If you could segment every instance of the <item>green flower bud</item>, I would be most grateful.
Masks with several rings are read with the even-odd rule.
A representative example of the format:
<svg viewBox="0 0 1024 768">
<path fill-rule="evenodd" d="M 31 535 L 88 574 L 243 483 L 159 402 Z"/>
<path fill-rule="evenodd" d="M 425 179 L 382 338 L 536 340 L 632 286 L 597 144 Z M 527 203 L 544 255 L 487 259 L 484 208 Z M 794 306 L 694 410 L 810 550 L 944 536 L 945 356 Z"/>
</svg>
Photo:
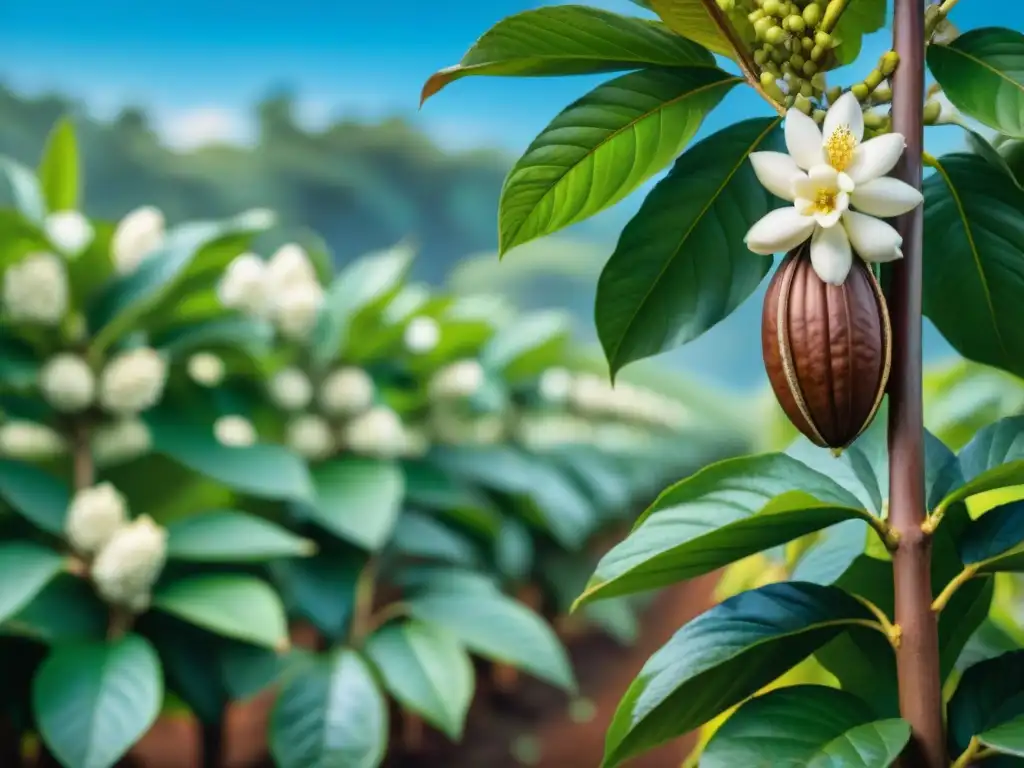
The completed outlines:
<svg viewBox="0 0 1024 768">
<path fill-rule="evenodd" d="M 800 83 L 799 90 L 800 94 L 807 98 L 811 98 L 814 94 L 814 90 L 810 83 L 805 80 Z"/>
<path fill-rule="evenodd" d="M 858 101 L 863 102 L 868 98 L 870 92 L 867 86 L 862 83 L 852 86 L 851 91 Z"/>
<path fill-rule="evenodd" d="M 817 3 L 811 3 L 804 8 L 802 13 L 803 19 L 807 26 L 813 28 L 817 27 L 823 15 L 822 7 Z"/>
<path fill-rule="evenodd" d="M 765 17 L 765 12 L 760 9 L 755 10 L 748 14 L 748 18 L 751 23 L 754 23 L 761 19 Z"/>
<path fill-rule="evenodd" d="M 875 69 L 868 74 L 864 81 L 865 86 L 871 91 L 872 91 L 879 86 L 884 78 L 884 75 L 879 70 Z"/>
<path fill-rule="evenodd" d="M 786 18 L 788 25 L 788 29 L 793 32 L 798 34 L 803 33 L 806 27 L 805 21 L 801 15 L 794 14 Z"/>
<path fill-rule="evenodd" d="M 936 101 L 930 101 L 925 104 L 923 110 L 923 122 L 927 125 L 934 125 L 939 118 L 941 113 L 941 104 Z"/>
<path fill-rule="evenodd" d="M 780 26 L 771 26 L 765 33 L 764 37 L 766 41 L 774 45 L 777 45 L 785 39 L 786 35 L 785 31 Z"/>
<path fill-rule="evenodd" d="M 781 4 L 780 0 L 764 0 L 762 7 L 764 13 L 771 16 L 779 16 L 781 12 Z"/>
<path fill-rule="evenodd" d="M 735 8 L 735 0 L 717 0 L 717 4 L 722 11 L 727 13 L 733 11 Z"/>
<path fill-rule="evenodd" d="M 879 103 L 887 103 L 892 101 L 892 91 L 890 87 L 886 86 L 882 86 L 875 89 L 872 94 L 873 100 Z"/>
<path fill-rule="evenodd" d="M 790 94 L 785 96 L 784 103 L 787 108 L 793 107 L 796 99 L 795 95 Z"/>
<path fill-rule="evenodd" d="M 865 127 L 874 129 L 881 128 L 885 123 L 885 116 L 876 112 L 868 111 L 863 114 Z"/>
<path fill-rule="evenodd" d="M 763 71 L 760 75 L 760 80 L 762 87 L 768 89 L 775 85 L 776 78 L 773 74 L 768 71 Z"/>
<path fill-rule="evenodd" d="M 785 95 L 776 83 L 773 81 L 770 87 L 765 87 L 765 90 L 771 98 L 777 102 L 782 103 L 785 101 Z"/>
<path fill-rule="evenodd" d="M 793 72 L 793 68 L 789 61 L 786 61 L 781 64 L 781 71 L 786 74 L 787 78 L 791 76 Z"/>
<path fill-rule="evenodd" d="M 830 104 L 835 103 L 839 99 L 842 94 L 842 88 L 838 86 L 835 86 L 828 89 L 826 93 L 828 100 Z"/>
<path fill-rule="evenodd" d="M 781 64 L 788 59 L 788 57 L 785 51 L 777 48 L 773 48 L 770 54 L 770 58 L 777 64 Z"/>
<path fill-rule="evenodd" d="M 824 92 L 827 88 L 826 75 L 820 72 L 813 75 L 811 79 L 811 84 L 816 90 Z M 813 62 L 809 62 L 813 65 Z"/>
<path fill-rule="evenodd" d="M 826 116 L 826 111 L 821 109 L 817 109 L 813 112 L 812 116 L 816 123 L 821 124 L 823 123 Z"/>
<path fill-rule="evenodd" d="M 760 18 L 754 24 L 754 29 L 757 40 L 764 40 L 769 29 L 774 28 L 774 23 L 772 19 L 768 18 Z"/>
<path fill-rule="evenodd" d="M 769 62 L 765 65 L 764 70 L 772 74 L 772 76 L 776 78 L 781 77 L 782 73 L 777 64 L 773 62 Z"/>
<path fill-rule="evenodd" d="M 818 67 L 815 62 L 808 60 L 802 65 L 802 70 L 805 75 L 809 77 L 815 76 L 818 72 Z M 815 86 L 818 90 L 822 90 L 820 86 Z"/>
<path fill-rule="evenodd" d="M 812 104 L 809 99 L 802 94 L 798 94 L 795 99 L 794 106 L 799 110 L 805 114 L 810 115 L 812 110 Z"/>
<path fill-rule="evenodd" d="M 763 67 L 768 59 L 768 54 L 764 50 L 761 49 L 754 51 L 753 56 L 754 62 L 759 66 Z"/>
<path fill-rule="evenodd" d="M 813 48 L 810 54 L 812 61 L 819 61 L 825 56 L 826 49 L 821 46 L 816 44 Z"/>
<path fill-rule="evenodd" d="M 889 76 L 894 72 L 899 62 L 899 55 L 894 51 L 890 51 L 884 54 L 880 62 L 880 70 L 884 76 Z"/>
<path fill-rule="evenodd" d="M 819 30 L 815 35 L 814 40 L 815 44 L 825 49 L 831 48 L 832 44 L 832 38 L 830 34 Z"/>
<path fill-rule="evenodd" d="M 805 62 L 805 58 L 798 53 L 793 53 L 790 58 L 790 63 L 794 69 L 798 70 L 802 69 Z"/>
<path fill-rule="evenodd" d="M 808 52 L 813 49 L 814 45 L 814 40 L 810 37 L 805 36 L 801 40 L 801 46 L 803 50 Z"/>
</svg>

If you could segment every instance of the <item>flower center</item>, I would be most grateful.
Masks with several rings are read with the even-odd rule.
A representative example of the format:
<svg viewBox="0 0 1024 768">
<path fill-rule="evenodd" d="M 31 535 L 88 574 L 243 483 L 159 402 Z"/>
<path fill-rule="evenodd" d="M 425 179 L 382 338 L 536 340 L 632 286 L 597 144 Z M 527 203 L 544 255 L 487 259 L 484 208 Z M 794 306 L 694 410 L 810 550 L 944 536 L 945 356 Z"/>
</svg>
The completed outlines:
<svg viewBox="0 0 1024 768">
<path fill-rule="evenodd" d="M 852 161 L 856 140 L 848 126 L 840 126 L 825 140 L 825 149 L 830 165 L 836 170 L 841 172 L 846 170 Z"/>
<path fill-rule="evenodd" d="M 828 190 L 819 190 L 816 195 L 814 202 L 814 210 L 822 214 L 828 214 L 834 212 L 836 205 L 836 192 Z"/>
</svg>

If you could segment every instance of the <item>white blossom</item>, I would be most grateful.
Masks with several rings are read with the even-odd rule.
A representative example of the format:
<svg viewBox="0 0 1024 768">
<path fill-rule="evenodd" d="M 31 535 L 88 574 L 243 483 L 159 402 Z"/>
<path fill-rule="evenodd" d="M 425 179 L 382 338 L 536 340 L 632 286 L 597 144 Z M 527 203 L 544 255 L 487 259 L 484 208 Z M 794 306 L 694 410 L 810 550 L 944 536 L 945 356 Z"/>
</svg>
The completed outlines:
<svg viewBox="0 0 1024 768">
<path fill-rule="evenodd" d="M 210 352 L 199 352 L 190 356 L 187 363 L 187 371 L 190 378 L 199 385 L 206 387 L 216 387 L 223 381 L 225 374 L 225 366 L 223 360 L 218 356 Z"/>
<path fill-rule="evenodd" d="M 373 380 L 369 374 L 361 368 L 349 366 L 337 369 L 328 374 L 321 384 L 319 395 L 319 403 L 324 412 L 331 415 L 352 416 L 364 412 L 372 406 L 374 400 L 375 388 Z"/>
<path fill-rule="evenodd" d="M 53 325 L 59 325 L 67 310 L 69 301 L 69 286 L 65 265 L 59 257 L 49 253 L 31 253 L 20 261 L 8 267 L 4 274 L 3 287 L 3 304 L 11 321 Z"/>
<path fill-rule="evenodd" d="M 108 543 L 118 529 L 127 524 L 128 516 L 127 500 L 110 482 L 105 482 L 76 492 L 67 511 L 65 527 L 65 533 L 70 544 L 80 554 L 90 556 L 96 553 Z"/>
<path fill-rule="evenodd" d="M 445 444 L 484 445 L 497 443 L 504 437 L 506 429 L 505 418 L 499 414 L 469 415 L 452 409 L 440 408 L 433 411 L 431 415 L 431 426 L 434 437 L 440 442 Z"/>
<path fill-rule="evenodd" d="M 60 252 L 70 259 L 75 259 L 87 248 L 94 238 L 94 228 L 87 218 L 77 210 L 66 210 L 52 213 L 46 217 L 42 226 L 49 242 Z"/>
<path fill-rule="evenodd" d="M 269 308 L 269 301 L 267 273 L 267 266 L 256 254 L 244 253 L 235 258 L 228 266 L 217 287 L 218 298 L 224 306 L 257 318 L 266 318 Z"/>
<path fill-rule="evenodd" d="M 213 427 L 215 437 L 220 444 L 230 447 L 241 447 L 250 446 L 256 443 L 258 438 L 255 427 L 251 421 L 241 415 L 225 415 L 216 420 Z"/>
<path fill-rule="evenodd" d="M 98 466 L 105 467 L 124 463 L 148 453 L 152 446 L 152 437 L 148 426 L 138 417 L 127 417 L 103 425 L 96 429 L 91 440 L 93 457 Z"/>
<path fill-rule="evenodd" d="M 343 442 L 346 448 L 360 454 L 382 458 L 394 458 L 404 454 L 408 446 L 408 440 L 403 423 L 397 413 L 385 406 L 376 406 L 347 424 L 343 433 Z"/>
<path fill-rule="evenodd" d="M 603 378 L 595 374 L 585 373 L 575 377 L 570 388 L 568 399 L 573 408 L 585 414 L 604 414 L 615 410 L 615 394 L 608 382 Z"/>
<path fill-rule="evenodd" d="M 334 453 L 336 447 L 329 423 L 321 417 L 311 414 L 305 414 L 293 418 L 288 424 L 286 430 L 286 444 L 299 455 L 311 461 L 317 461 L 327 458 Z"/>
<path fill-rule="evenodd" d="M 860 104 L 851 93 L 844 94 L 829 108 L 821 131 L 813 119 L 793 108 L 786 113 L 785 136 L 789 155 L 773 152 L 753 152 L 750 157 L 757 177 L 770 192 L 794 205 L 774 210 L 752 226 L 745 239 L 750 250 L 765 255 L 791 250 L 811 238 L 811 262 L 819 277 L 827 283 L 842 285 L 852 265 L 853 252 L 868 262 L 884 262 L 901 258 L 902 238 L 893 227 L 876 217 L 890 217 L 909 212 L 923 201 L 920 193 L 908 184 L 885 176 L 897 163 L 906 145 L 903 135 L 891 132 L 863 142 L 864 120 Z"/>
<path fill-rule="evenodd" d="M 441 330 L 439 325 L 433 318 L 426 316 L 419 316 L 412 319 L 404 329 L 403 341 L 407 350 L 415 354 L 426 354 L 436 348 L 440 340 Z"/>
<path fill-rule="evenodd" d="M 274 322 L 283 336 L 294 341 L 304 341 L 315 327 L 324 296 L 322 287 L 317 282 L 303 282 L 288 287 L 272 295 L 271 302 Z"/>
<path fill-rule="evenodd" d="M 95 377 L 87 362 L 81 356 L 71 353 L 59 353 L 48 360 L 40 372 L 39 384 L 44 398 L 58 411 L 70 413 L 79 412 L 89 407 L 94 402 L 96 387 Z"/>
<path fill-rule="evenodd" d="M 571 372 L 564 368 L 551 368 L 543 372 L 539 381 L 538 388 L 541 398 L 550 403 L 564 403 L 569 397 L 572 389 L 573 379 Z"/>
<path fill-rule="evenodd" d="M 167 376 L 167 363 L 157 351 L 145 346 L 121 352 L 109 361 L 100 376 L 99 399 L 101 406 L 108 412 L 118 415 L 128 415 L 140 413 L 157 404 L 162 396 Z"/>
<path fill-rule="evenodd" d="M 22 420 L 12 420 L 0 425 L 0 455 L 25 460 L 38 460 L 51 458 L 63 454 L 67 448 L 64 438 L 50 427 L 34 422 Z"/>
<path fill-rule="evenodd" d="M 142 515 L 130 523 L 118 529 L 94 559 L 90 573 L 99 595 L 109 603 L 141 612 L 148 606 L 151 589 L 162 571 L 166 560 L 167 532 L 148 516 Z"/>
<path fill-rule="evenodd" d="M 306 374 L 301 369 L 290 367 L 277 372 L 269 381 L 267 386 L 270 399 L 278 407 L 287 411 L 300 411 L 307 407 L 313 399 L 313 386 Z"/>
<path fill-rule="evenodd" d="M 146 258 L 163 245 L 166 233 L 166 224 L 164 214 L 155 206 L 143 206 L 132 211 L 120 220 L 112 238 L 111 247 L 111 257 L 115 270 L 121 275 L 133 273 Z"/>
<path fill-rule="evenodd" d="M 485 379 L 485 373 L 479 361 L 472 359 L 467 359 L 450 364 L 436 373 L 432 378 L 429 385 L 430 396 L 437 401 L 454 400 L 469 397 L 476 393 L 483 386 Z"/>
<path fill-rule="evenodd" d="M 569 414 L 545 413 L 547 414 L 525 414 L 517 421 L 515 429 L 517 439 L 530 449 L 545 449 L 563 445 L 586 444 L 592 438 L 593 430 L 591 425 L 588 421 Z"/>
<path fill-rule="evenodd" d="M 319 284 L 316 271 L 305 250 L 299 245 L 292 243 L 281 246 L 272 256 L 267 264 L 267 278 L 270 291 L 283 291 L 299 286 L 304 286 L 310 284 Z"/>
</svg>

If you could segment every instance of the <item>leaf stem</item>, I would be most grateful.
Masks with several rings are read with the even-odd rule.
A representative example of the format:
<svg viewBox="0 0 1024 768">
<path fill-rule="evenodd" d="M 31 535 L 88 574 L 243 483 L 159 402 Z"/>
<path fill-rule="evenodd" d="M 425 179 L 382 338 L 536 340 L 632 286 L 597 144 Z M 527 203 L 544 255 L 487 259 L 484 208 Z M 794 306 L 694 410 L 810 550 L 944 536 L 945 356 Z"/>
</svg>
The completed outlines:
<svg viewBox="0 0 1024 768">
<path fill-rule="evenodd" d="M 378 563 L 376 559 L 371 557 L 360 573 L 355 588 L 355 600 L 350 633 L 350 637 L 353 645 L 358 646 L 368 635 L 372 630 L 372 616 L 378 570 Z"/>
<path fill-rule="evenodd" d="M 930 515 L 928 515 L 921 525 L 922 531 L 927 535 L 933 535 L 937 530 L 943 519 L 948 506 L 944 503 L 940 503 Z"/>
<path fill-rule="evenodd" d="M 983 747 L 977 737 L 972 737 L 967 747 L 964 751 L 954 762 L 950 768 L 968 768 L 974 762 L 999 754 L 997 751 L 987 747 Z"/>
<path fill-rule="evenodd" d="M 972 564 L 964 567 L 962 571 L 947 584 L 942 591 L 935 599 L 932 604 L 932 610 L 935 614 L 941 612 L 958 589 L 977 575 L 978 568 L 978 564 Z"/>
<path fill-rule="evenodd" d="M 892 622 L 885 613 L 879 607 L 869 600 L 859 595 L 853 594 L 852 596 L 869 610 L 875 617 L 878 623 L 880 629 L 887 638 L 894 649 L 898 649 L 901 643 L 902 631 L 900 627 Z"/>
<path fill-rule="evenodd" d="M 898 532 L 891 526 L 887 520 L 869 514 L 865 519 L 871 527 L 876 532 L 888 551 L 893 552 L 897 550 L 900 538 Z"/>
</svg>

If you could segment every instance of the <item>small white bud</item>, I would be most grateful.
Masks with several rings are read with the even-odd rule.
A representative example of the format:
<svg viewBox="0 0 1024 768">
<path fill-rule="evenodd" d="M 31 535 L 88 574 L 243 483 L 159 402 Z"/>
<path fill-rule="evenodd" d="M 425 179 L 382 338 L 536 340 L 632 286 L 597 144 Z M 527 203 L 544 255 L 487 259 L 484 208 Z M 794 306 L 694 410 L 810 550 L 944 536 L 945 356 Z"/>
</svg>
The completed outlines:
<svg viewBox="0 0 1024 768">
<path fill-rule="evenodd" d="M 93 456 L 98 466 L 107 467 L 125 463 L 148 453 L 152 446 L 152 438 L 148 426 L 140 419 L 133 417 L 118 420 L 100 427 L 94 432 L 91 440 Z"/>
<path fill-rule="evenodd" d="M 83 411 L 94 402 L 96 386 L 94 374 L 84 359 L 72 353 L 60 353 L 49 359 L 40 372 L 40 388 L 45 399 L 58 411 L 72 413 Z"/>
<path fill-rule="evenodd" d="M 206 387 L 216 387 L 223 381 L 225 374 L 225 366 L 223 360 L 218 356 L 209 352 L 199 352 L 191 355 L 187 363 L 187 371 L 190 378 L 199 385 Z"/>
<path fill-rule="evenodd" d="M 292 341 L 304 341 L 316 325 L 320 308 L 323 302 L 323 290 L 317 282 L 305 282 L 288 287 L 281 292 L 273 295 L 272 302 L 274 321 L 281 334 Z"/>
<path fill-rule="evenodd" d="M 151 589 L 163 569 L 166 558 L 167 532 L 148 516 L 144 515 L 118 529 L 96 557 L 91 567 L 91 577 L 100 596 L 109 603 L 139 611 L 147 607 Z"/>
<path fill-rule="evenodd" d="M 253 208 L 247 210 L 235 217 L 235 221 L 240 228 L 252 230 L 266 230 L 274 226 L 277 220 L 277 215 L 272 209 L 266 208 Z"/>
<path fill-rule="evenodd" d="M 319 284 L 317 273 L 305 250 L 299 245 L 292 243 L 281 246 L 273 255 L 267 264 L 267 277 L 270 290 L 277 292 L 309 284 Z"/>
<path fill-rule="evenodd" d="M 218 298 L 225 307 L 238 310 L 253 317 L 266 318 L 268 310 L 268 286 L 266 265 L 257 255 L 250 253 L 244 253 L 235 258 L 228 266 L 217 287 Z"/>
<path fill-rule="evenodd" d="M 219 418 L 214 422 L 214 434 L 218 442 L 225 446 L 232 447 L 244 447 L 254 445 L 257 441 L 257 432 L 252 422 L 240 415 L 227 415 Z"/>
<path fill-rule="evenodd" d="M 144 206 L 135 209 L 121 219 L 113 235 L 111 246 L 111 257 L 116 272 L 123 275 L 133 273 L 146 258 L 163 245 L 166 233 L 166 224 L 164 215 L 158 208 L 151 206 Z"/>
<path fill-rule="evenodd" d="M 0 455 L 23 460 L 38 460 L 51 458 L 63 454 L 67 449 L 66 443 L 62 436 L 47 426 L 35 422 L 19 420 L 13 420 L 0 425 Z"/>
<path fill-rule="evenodd" d="M 94 239 L 94 228 L 87 218 L 77 210 L 66 210 L 53 213 L 47 216 L 44 222 L 43 227 L 47 238 L 52 245 L 67 258 L 71 260 L 78 258 Z"/>
<path fill-rule="evenodd" d="M 272 402 L 278 407 L 287 411 L 300 411 L 307 407 L 312 400 L 313 394 L 313 388 L 311 382 L 304 372 L 297 368 L 291 367 L 282 370 L 275 374 L 268 382 L 268 393 Z"/>
<path fill-rule="evenodd" d="M 605 380 L 595 374 L 582 374 L 575 378 L 569 393 L 569 400 L 572 406 L 579 411 L 586 414 L 600 414 L 606 412 L 613 397 L 612 390 Z"/>
<path fill-rule="evenodd" d="M 365 370 L 355 367 L 345 367 L 332 371 L 322 382 L 319 397 L 320 404 L 324 411 L 331 415 L 352 416 L 366 411 L 373 404 L 375 389 L 373 380 Z"/>
<path fill-rule="evenodd" d="M 403 455 L 407 449 L 408 441 L 404 426 L 400 418 L 392 409 L 385 406 L 376 406 L 349 423 L 343 431 L 343 442 L 348 449 L 360 454 L 382 458 L 393 458 Z"/>
<path fill-rule="evenodd" d="M 7 268 L 4 274 L 3 289 L 3 304 L 11 321 L 55 326 L 59 324 L 67 311 L 69 300 L 68 278 L 64 264 L 59 257 L 49 253 L 33 253 Z"/>
<path fill-rule="evenodd" d="M 109 361 L 101 374 L 99 397 L 101 406 L 110 413 L 120 415 L 130 415 L 140 413 L 157 404 L 162 396 L 167 376 L 167 363 L 157 351 L 150 348 L 142 347 L 122 352 Z"/>
<path fill-rule="evenodd" d="M 551 368 L 542 373 L 538 387 L 541 398 L 550 403 L 563 404 L 569 397 L 573 383 L 573 376 L 566 368 Z"/>
<path fill-rule="evenodd" d="M 407 350 L 415 354 L 427 354 L 436 348 L 440 340 L 440 326 L 433 318 L 425 316 L 419 316 L 412 319 L 406 327 L 404 333 L 404 343 Z"/>
<path fill-rule="evenodd" d="M 468 359 L 456 362 L 440 370 L 433 376 L 429 385 L 430 396 L 436 400 L 453 400 L 469 397 L 476 393 L 484 384 L 485 374 L 481 364 L 476 360 Z"/>
<path fill-rule="evenodd" d="M 75 493 L 67 512 L 65 527 L 65 532 L 68 541 L 77 552 L 84 555 L 93 555 L 106 545 L 118 529 L 127 524 L 128 512 L 126 499 L 110 482 L 104 482 L 90 488 L 82 489 Z"/>
<path fill-rule="evenodd" d="M 311 461 L 321 460 L 327 458 L 334 453 L 336 447 L 330 426 L 323 418 L 310 414 L 304 414 L 296 417 L 289 422 L 286 431 L 286 442 L 289 447 L 301 456 Z"/>
</svg>

